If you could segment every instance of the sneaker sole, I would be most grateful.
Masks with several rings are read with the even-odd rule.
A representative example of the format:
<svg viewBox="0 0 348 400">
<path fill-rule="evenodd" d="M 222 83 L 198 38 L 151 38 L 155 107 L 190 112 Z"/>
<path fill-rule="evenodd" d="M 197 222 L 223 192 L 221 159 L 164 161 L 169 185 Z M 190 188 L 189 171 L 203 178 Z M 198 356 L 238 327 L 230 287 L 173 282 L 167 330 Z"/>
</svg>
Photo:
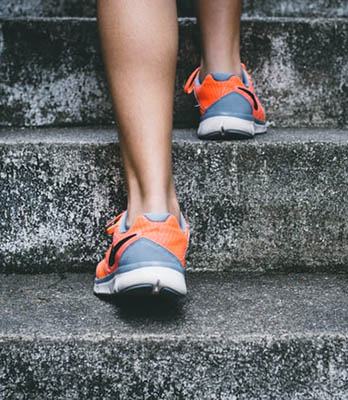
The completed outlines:
<svg viewBox="0 0 348 400">
<path fill-rule="evenodd" d="M 255 122 L 239 118 L 226 116 L 217 116 L 206 119 L 200 122 L 197 134 L 200 139 L 207 140 L 241 140 L 250 139 L 259 134 L 263 134 L 267 132 L 267 124 L 259 124 Z"/>
<path fill-rule="evenodd" d="M 161 294 L 168 295 L 185 296 L 187 291 L 184 274 L 166 267 L 154 266 L 148 266 L 146 267 L 140 268 L 120 274 L 115 274 L 111 279 L 106 282 L 99 282 L 96 278 L 94 285 L 94 293 L 104 295 L 130 294 L 137 295 L 157 295 Z"/>
</svg>

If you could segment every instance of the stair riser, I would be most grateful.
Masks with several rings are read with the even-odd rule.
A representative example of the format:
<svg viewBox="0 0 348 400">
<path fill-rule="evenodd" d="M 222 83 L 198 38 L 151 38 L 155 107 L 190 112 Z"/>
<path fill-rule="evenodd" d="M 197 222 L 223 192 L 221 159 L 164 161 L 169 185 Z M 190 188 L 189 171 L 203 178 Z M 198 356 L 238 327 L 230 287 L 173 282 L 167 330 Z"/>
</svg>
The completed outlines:
<svg viewBox="0 0 348 400">
<path fill-rule="evenodd" d="M 253 17 L 268 16 L 300 17 L 348 17 L 348 6 L 347 2 L 339 0 L 293 0 L 289 1 L 285 0 L 270 0 L 266 2 L 263 0 L 243 0 L 243 5 L 244 15 Z"/>
<path fill-rule="evenodd" d="M 3 20 L 1 24 L 0 37 L 1 58 L 0 69 L 0 126 L 25 126 L 94 124 L 110 123 L 113 119 L 102 60 L 100 56 L 96 22 L 92 20 Z M 265 106 L 269 121 L 275 126 L 283 127 L 312 126 L 323 126 L 338 127 L 347 125 L 346 110 L 348 106 L 348 55 L 346 51 L 348 44 L 348 22 L 343 20 L 314 20 L 248 20 L 243 23 L 242 36 L 242 57 L 254 79 L 257 93 Z M 193 127 L 197 125 L 198 113 L 194 107 L 194 99 L 185 95 L 182 88 L 189 74 L 199 63 L 199 38 L 197 26 L 193 20 L 180 20 L 180 46 L 175 96 L 174 124 L 178 126 Z"/>
<path fill-rule="evenodd" d="M 311 0 L 294 0 L 290 1 L 280 0 L 270 0 L 266 2 L 262 0 L 243 0 L 243 14 L 250 16 L 295 16 L 299 17 L 308 16 L 321 16 L 325 17 L 332 16 L 348 16 L 348 5 L 340 0 L 318 0 L 314 2 Z M 96 0 L 91 0 L 81 2 L 77 0 L 62 0 L 58 2 L 51 0 L 0 0 L 0 15 L 10 17 L 34 16 L 39 17 L 96 17 Z M 188 0 L 183 1 L 177 0 L 179 16 L 194 16 L 194 11 L 193 2 Z"/>
<path fill-rule="evenodd" d="M 118 340 L 112 337 L 104 340 L 96 337 L 87 342 L 76 338 L 54 342 L 43 339 L 24 339 L 14 340 L 2 338 L 0 349 L 0 383 L 3 398 L 25 399 L 30 398 L 79 399 L 142 399 L 146 398 L 167 399 L 181 398 L 200 399 L 229 399 L 254 400 L 276 398 L 297 400 L 311 398 L 319 400 L 346 399 L 346 368 L 348 361 L 348 349 L 346 337 L 337 336 L 307 339 L 296 338 L 289 335 L 279 339 L 255 339 L 251 341 L 237 342 L 222 339 L 214 340 L 204 338 L 190 339 L 148 339 Z"/>
<path fill-rule="evenodd" d="M 348 170 L 348 143 L 313 143 L 309 142 L 269 143 L 255 140 L 247 143 L 232 144 L 228 143 L 220 144 L 177 140 L 173 146 L 175 180 L 182 208 L 192 228 L 191 243 L 187 266 L 194 271 L 199 269 L 245 271 L 279 270 L 283 271 L 344 270 L 348 264 L 348 227 L 346 223 L 348 216 L 347 190 Z M 100 143 L 104 132 L 97 132 L 90 142 L 31 144 L 3 144 L 0 148 L 0 203 L 0 220 L 1 238 L 0 271 L 40 272 L 78 270 L 87 270 L 103 257 L 108 244 L 104 231 L 106 221 L 126 207 L 120 156 L 118 144 Z"/>
</svg>

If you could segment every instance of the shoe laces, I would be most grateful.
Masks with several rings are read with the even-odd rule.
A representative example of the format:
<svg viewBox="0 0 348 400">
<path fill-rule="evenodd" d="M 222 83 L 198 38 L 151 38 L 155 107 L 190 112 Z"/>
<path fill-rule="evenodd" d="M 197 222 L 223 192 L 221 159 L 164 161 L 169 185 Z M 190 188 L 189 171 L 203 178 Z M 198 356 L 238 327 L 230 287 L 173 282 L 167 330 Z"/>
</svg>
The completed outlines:
<svg viewBox="0 0 348 400">
<path fill-rule="evenodd" d="M 120 220 L 124 214 L 125 213 L 124 211 L 118 215 L 108 222 L 105 227 L 108 235 L 112 235 L 114 232 L 116 228 L 119 224 Z"/>
<path fill-rule="evenodd" d="M 194 82 L 196 78 L 200 71 L 200 67 L 197 67 L 191 74 L 185 84 L 184 89 L 184 90 L 186 94 L 190 94 L 193 92 L 194 88 Z M 251 84 L 252 84 L 252 80 L 250 76 L 247 73 L 245 64 L 241 63 L 242 70 L 243 69 L 246 73 L 247 77 L 250 83 Z"/>
<path fill-rule="evenodd" d="M 187 81 L 186 82 L 184 88 L 184 90 L 186 94 L 190 94 L 193 92 L 194 86 L 194 81 L 199 73 L 200 71 L 200 67 L 197 67 L 191 74 Z"/>
</svg>

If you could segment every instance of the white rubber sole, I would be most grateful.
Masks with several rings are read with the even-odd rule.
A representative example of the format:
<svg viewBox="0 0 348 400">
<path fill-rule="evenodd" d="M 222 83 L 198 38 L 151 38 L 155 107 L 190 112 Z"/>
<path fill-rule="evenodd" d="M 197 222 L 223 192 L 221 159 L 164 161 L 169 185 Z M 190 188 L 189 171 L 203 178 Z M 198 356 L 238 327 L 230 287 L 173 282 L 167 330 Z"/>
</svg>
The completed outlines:
<svg viewBox="0 0 348 400">
<path fill-rule="evenodd" d="M 184 274 L 173 269 L 157 266 L 146 266 L 148 267 L 139 268 L 131 271 L 116 275 L 108 281 L 99 283 L 95 281 L 94 288 L 94 294 L 102 294 L 111 295 L 138 289 L 139 288 L 146 287 L 151 288 L 151 294 L 159 294 L 163 290 L 169 291 L 181 295 L 186 295 L 187 291 Z"/>
<path fill-rule="evenodd" d="M 234 117 L 226 116 L 218 116 L 214 117 L 211 117 L 204 120 L 199 124 L 198 133 L 198 137 L 203 138 L 208 137 L 212 135 L 218 135 L 222 137 L 234 134 L 239 137 L 252 137 L 258 134 L 265 133 L 267 132 L 267 124 L 257 124 L 256 122 Z"/>
</svg>

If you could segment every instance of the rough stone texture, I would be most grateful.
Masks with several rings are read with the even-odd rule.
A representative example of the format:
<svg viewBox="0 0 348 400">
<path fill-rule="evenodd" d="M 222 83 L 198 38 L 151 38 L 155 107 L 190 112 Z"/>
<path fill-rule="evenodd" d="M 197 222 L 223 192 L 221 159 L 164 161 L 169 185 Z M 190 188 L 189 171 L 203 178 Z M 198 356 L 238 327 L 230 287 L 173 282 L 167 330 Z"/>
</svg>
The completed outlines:
<svg viewBox="0 0 348 400">
<path fill-rule="evenodd" d="M 277 0 L 270 0 L 266 1 L 262 0 L 243 0 L 244 15 L 249 16 L 274 16 L 297 17 L 348 17 L 348 4 L 346 0 Z"/>
<path fill-rule="evenodd" d="M 0 0 L 0 15 L 6 17 L 96 17 L 96 0 L 86 0 L 82 1 L 78 0 L 62 0 L 58 1 L 54 0 Z"/>
<path fill-rule="evenodd" d="M 263 0 L 243 0 L 243 14 L 247 16 L 309 16 L 320 16 L 327 17 L 340 16 L 338 17 L 348 16 L 348 5 L 346 1 L 338 0 L 293 0 L 289 1 L 281 0 L 269 0 L 266 2 Z M 96 0 L 84 0 L 83 2 L 76 0 L 60 0 L 59 2 L 51 0 L 0 0 L 0 16 L 11 17 L 25 17 L 29 16 L 34 17 L 96 17 Z M 194 8 L 192 0 L 177 0 L 178 8 L 178 15 L 185 17 L 195 15 Z"/>
<path fill-rule="evenodd" d="M 90 19 L 26 19 L 20 20 L 2 19 L 0 23 L 0 126 L 27 126 L 110 123 L 113 118 L 99 47 L 96 22 Z M 347 127 L 348 89 L 348 21 L 343 19 L 310 20 L 304 19 L 257 19 L 244 21 L 242 31 L 242 57 L 253 77 L 259 94 L 267 111 L 269 121 L 275 126 L 283 127 L 314 126 Z M 192 127 L 197 124 L 197 111 L 194 107 L 194 99 L 184 94 L 182 88 L 187 77 L 199 62 L 199 37 L 195 19 L 180 19 L 180 49 L 178 57 L 178 70 L 176 82 L 174 120 L 176 126 Z"/>
<path fill-rule="evenodd" d="M 35 276 L 2 275 L 0 281 L 0 388 L 2 398 L 11 399 L 198 399 L 228 399 L 343 400 L 348 398 L 348 378 L 347 374 L 348 352 L 348 319 L 347 275 L 232 276 L 228 274 L 193 274 L 188 276 L 189 295 L 184 302 L 165 301 L 159 298 L 118 300 L 103 302 L 92 295 L 92 275 L 70 274 L 66 276 L 57 275 Z"/>
<path fill-rule="evenodd" d="M 20 20 L 3 21 L 0 37 L 2 41 L 0 56 L 0 124 L 29 125 L 42 125 L 101 122 L 112 122 L 112 117 L 111 103 L 107 95 L 107 87 L 104 75 L 102 60 L 98 50 L 99 46 L 95 21 L 87 20 Z"/>
<path fill-rule="evenodd" d="M 201 142 L 195 139 L 193 131 L 176 131 L 173 146 L 175 180 L 182 208 L 192 228 L 191 244 L 188 259 L 188 267 L 192 270 L 262 271 L 266 270 L 293 271 L 346 270 L 348 265 L 348 185 L 348 131 L 288 130 L 274 131 L 248 142 L 228 143 Z M 108 243 L 104 230 L 104 223 L 126 206 L 119 150 L 113 129 L 76 128 L 72 129 L 11 130 L 3 129 L 0 133 L 0 202 L 2 206 L 0 210 L 0 271 L 50 271 L 85 270 L 104 256 Z"/>
</svg>

